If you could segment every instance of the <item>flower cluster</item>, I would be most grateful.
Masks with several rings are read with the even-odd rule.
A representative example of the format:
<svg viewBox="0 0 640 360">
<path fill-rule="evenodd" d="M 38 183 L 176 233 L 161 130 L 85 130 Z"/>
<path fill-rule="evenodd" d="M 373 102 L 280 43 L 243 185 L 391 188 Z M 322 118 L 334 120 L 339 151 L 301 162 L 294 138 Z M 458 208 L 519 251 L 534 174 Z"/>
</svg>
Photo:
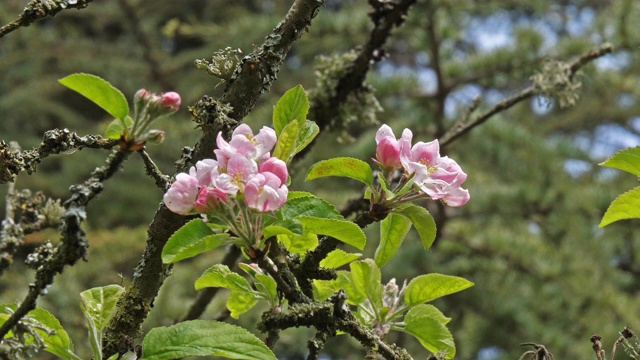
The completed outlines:
<svg viewBox="0 0 640 360">
<path fill-rule="evenodd" d="M 165 135 L 165 131 L 154 129 L 149 129 L 149 126 L 156 120 L 164 116 L 170 115 L 179 109 L 181 102 L 181 98 L 179 94 L 175 92 L 169 92 L 158 95 L 143 88 L 137 91 L 134 96 L 134 116 L 131 124 L 126 131 L 124 135 L 125 141 L 134 144 L 143 144 L 146 142 L 150 142 L 158 144 L 164 141 Z"/>
<path fill-rule="evenodd" d="M 175 181 L 164 196 L 164 203 L 173 212 L 184 215 L 200 213 L 219 218 L 227 219 L 234 222 L 245 206 L 261 213 L 278 209 L 287 201 L 288 189 L 285 184 L 288 178 L 288 170 L 284 161 L 269 155 L 277 140 L 275 130 L 264 126 L 255 137 L 249 125 L 241 124 L 233 133 L 231 141 L 225 141 L 219 132 L 217 139 L 216 159 L 205 159 L 197 162 L 188 173 L 178 174 Z"/>
<path fill-rule="evenodd" d="M 455 161 L 446 156 L 440 156 L 438 139 L 427 143 L 421 142 L 411 145 L 413 134 L 409 129 L 404 129 L 401 138 L 397 139 L 389 126 L 382 125 L 376 135 L 376 162 L 379 163 L 384 173 L 388 174 L 397 169 L 402 169 L 407 178 L 414 183 L 422 192 L 434 200 L 441 200 L 448 205 L 456 207 L 466 204 L 470 198 L 469 191 L 460 187 L 468 177 Z"/>
</svg>

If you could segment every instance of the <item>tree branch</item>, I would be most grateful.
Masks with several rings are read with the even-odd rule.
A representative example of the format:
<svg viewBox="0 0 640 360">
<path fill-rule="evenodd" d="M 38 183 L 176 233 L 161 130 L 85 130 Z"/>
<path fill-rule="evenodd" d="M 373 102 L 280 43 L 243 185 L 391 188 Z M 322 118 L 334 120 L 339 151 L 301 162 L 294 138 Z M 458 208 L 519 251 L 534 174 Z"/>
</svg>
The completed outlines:
<svg viewBox="0 0 640 360">
<path fill-rule="evenodd" d="M 39 147 L 34 149 L 20 152 L 12 151 L 4 141 L 0 141 L 0 184 L 14 181 L 17 174 L 25 170 L 29 174 L 35 172 L 38 164 L 49 155 L 70 152 L 86 148 L 109 149 L 118 144 L 118 140 L 104 138 L 97 135 L 78 136 L 75 132 L 71 132 L 66 129 L 53 129 L 45 132 L 41 143 Z"/>
<path fill-rule="evenodd" d="M 211 156 L 215 147 L 215 138 L 220 131 L 227 134 L 252 110 L 261 94 L 268 91 L 277 74 L 280 65 L 293 45 L 309 27 L 313 19 L 324 4 L 324 0 L 296 0 L 281 23 L 277 25 L 260 48 L 243 58 L 227 85 L 219 102 L 205 95 L 192 109 L 192 114 L 203 130 L 203 134 L 192 152 L 184 158 L 182 168 L 186 169 L 189 164 Z M 175 214 L 161 204 L 149 228 L 147 245 L 139 265 L 134 274 L 134 282 L 120 298 L 115 312 L 106 328 L 103 339 L 104 354 L 107 358 L 117 352 L 124 353 L 127 349 L 120 346 L 140 334 L 142 321 L 146 318 L 160 287 L 170 272 L 170 267 L 161 263 L 161 252 L 169 237 L 185 223 L 188 218 Z"/>
<path fill-rule="evenodd" d="M 444 147 L 448 145 L 477 126 L 482 124 L 496 114 L 508 109 L 524 100 L 528 99 L 537 94 L 537 90 L 535 86 L 531 85 L 518 93 L 500 102 L 493 107 L 477 117 L 470 121 L 466 121 L 464 117 L 455 124 L 439 139 L 440 146 Z M 613 51 L 614 47 L 610 44 L 603 44 L 600 48 L 592 50 L 584 54 L 570 64 L 569 69 L 572 78 L 578 70 L 588 63 Z"/>
<path fill-rule="evenodd" d="M 21 27 L 26 27 L 34 22 L 49 16 L 53 17 L 54 16 L 61 11 L 72 8 L 79 9 L 87 7 L 93 0 L 75 0 L 76 2 L 72 4 L 70 0 L 33 0 L 28 3 L 19 17 L 8 24 L 0 27 L 0 38 L 13 31 Z"/>
<path fill-rule="evenodd" d="M 73 265 L 80 259 L 86 258 L 88 244 L 84 238 L 85 234 L 80 225 L 86 218 L 85 209 L 90 200 L 103 190 L 103 182 L 112 176 L 119 169 L 130 153 L 123 151 L 117 151 L 108 158 L 107 165 L 94 171 L 89 179 L 81 185 L 75 185 L 71 187 L 72 196 L 64 204 L 66 211 L 62 216 L 61 235 L 61 242 L 51 255 L 43 260 L 41 264 L 37 266 L 36 281 L 29 286 L 29 291 L 24 300 L 11 316 L 0 328 L 0 340 L 17 324 L 19 320 L 36 307 L 37 298 L 46 292 L 45 288 L 53 282 L 55 275 L 61 273 L 66 265 Z"/>
</svg>

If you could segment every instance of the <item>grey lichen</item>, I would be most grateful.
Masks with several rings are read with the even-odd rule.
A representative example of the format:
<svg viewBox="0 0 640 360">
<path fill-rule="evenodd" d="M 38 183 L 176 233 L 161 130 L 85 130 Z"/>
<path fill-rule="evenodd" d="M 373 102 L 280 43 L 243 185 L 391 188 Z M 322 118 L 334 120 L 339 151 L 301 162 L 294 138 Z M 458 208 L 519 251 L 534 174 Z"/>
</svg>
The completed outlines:
<svg viewBox="0 0 640 360">
<path fill-rule="evenodd" d="M 335 115 L 329 121 L 328 128 L 337 131 L 340 135 L 339 140 L 347 140 L 352 138 L 347 131 L 356 128 L 364 128 L 378 123 L 376 113 L 383 110 L 375 96 L 373 87 L 365 82 L 356 90 L 349 93 Z M 320 107 L 330 109 L 335 107 L 333 103 L 338 94 L 339 82 L 349 70 L 358 56 L 358 51 L 353 50 L 346 53 L 329 56 L 319 56 L 315 70 L 316 82 L 316 87 L 309 91 L 309 96 L 313 107 Z"/>
<path fill-rule="evenodd" d="M 207 73 L 221 80 L 222 81 L 215 86 L 228 82 L 231 78 L 240 60 L 239 56 L 243 53 L 240 49 L 235 49 L 228 47 L 214 53 L 210 61 L 203 59 L 199 59 L 195 60 L 195 66 L 199 69 L 206 70 Z"/>
<path fill-rule="evenodd" d="M 580 97 L 580 92 L 582 84 L 572 72 L 570 64 L 561 61 L 553 60 L 549 60 L 544 63 L 541 71 L 537 72 L 531 77 L 537 92 L 548 105 L 551 103 L 551 99 L 556 98 L 561 109 L 572 106 L 576 104 Z"/>
</svg>

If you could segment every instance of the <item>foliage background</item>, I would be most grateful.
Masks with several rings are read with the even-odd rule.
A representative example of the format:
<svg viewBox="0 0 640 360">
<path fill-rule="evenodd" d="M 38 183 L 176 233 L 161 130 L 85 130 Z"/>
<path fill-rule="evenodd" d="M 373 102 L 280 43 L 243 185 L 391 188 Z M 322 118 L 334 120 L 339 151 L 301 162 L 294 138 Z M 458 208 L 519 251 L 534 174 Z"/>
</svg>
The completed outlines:
<svg viewBox="0 0 640 360">
<path fill-rule="evenodd" d="M 384 111 L 376 114 L 378 121 L 390 124 L 398 135 L 405 126 L 413 129 L 416 141 L 437 138 L 459 118 L 477 94 L 483 97 L 478 112 L 529 85 L 531 77 L 547 59 L 571 60 L 607 41 L 616 46 L 616 52 L 582 69 L 582 97 L 574 107 L 561 109 L 554 100 L 535 98 L 497 116 L 443 150 L 466 169 L 472 201 L 462 209 L 450 209 L 428 204 L 440 227 L 436 245 L 426 254 L 416 239 L 408 239 L 397 258 L 383 268 L 384 280 L 410 278 L 429 271 L 462 276 L 477 284 L 469 290 L 440 300 L 436 305 L 450 317 L 460 359 L 513 359 L 524 351 L 517 344 L 528 341 L 544 344 L 559 359 L 593 357 L 588 337 L 596 331 L 610 345 L 625 324 L 640 330 L 638 294 L 640 267 L 635 258 L 639 243 L 637 222 L 627 221 L 598 230 L 597 225 L 609 202 L 624 189 L 631 188 L 636 179 L 595 165 L 619 148 L 637 144 L 640 130 L 638 51 L 640 40 L 633 21 L 640 16 L 640 4 L 631 0 L 515 1 L 418 1 L 388 45 L 388 56 L 367 76 Z M 224 86 L 192 64 L 195 59 L 208 58 L 217 50 L 232 46 L 248 54 L 285 14 L 292 1 L 204 1 L 96 0 L 83 11 L 67 11 L 0 39 L 0 139 L 17 140 L 24 149 L 38 144 L 45 129 L 68 128 L 81 134 L 102 133 L 110 119 L 100 109 L 58 84 L 56 80 L 76 71 L 100 75 L 131 96 L 141 86 L 153 91 L 176 90 L 188 106 L 205 94 L 219 95 Z M 129 281 L 145 242 L 144 231 L 162 195 L 144 174 L 140 160 L 134 157 L 88 210 L 91 248 L 88 263 L 79 264 L 63 273 L 39 304 L 58 316 L 77 344 L 88 355 L 77 293 L 89 287 Z M 269 123 L 274 101 L 296 83 L 312 90 L 317 85 L 316 69 L 327 63 L 318 57 L 341 54 L 364 42 L 371 26 L 366 1 L 328 1 L 309 31 L 294 47 L 271 90 L 246 120 L 254 128 Z M 374 154 L 376 125 L 362 120 L 376 109 L 352 107 L 354 118 L 345 128 L 325 131 L 307 156 L 293 167 L 293 188 L 312 190 L 339 206 L 362 190 L 355 183 L 336 186 L 332 181 L 301 182 L 306 168 L 315 161 L 341 155 L 368 159 Z M 69 184 L 78 183 L 105 160 L 104 152 L 89 149 L 72 154 L 45 159 L 34 176 L 20 175 L 16 187 L 43 191 L 48 196 L 66 198 Z M 222 256 L 221 252 L 176 266 L 144 328 L 169 324 L 184 313 L 195 293 L 191 285 L 197 274 Z M 167 142 L 148 150 L 164 172 L 172 175 L 181 147 L 193 145 L 198 134 L 186 109 L 156 125 L 167 132 Z M 17 261 L 11 272 L 0 281 L 2 302 L 20 299 L 32 277 Z M 276 349 L 281 358 L 302 358 L 302 330 L 288 330 Z M 364 357 L 353 343 L 339 336 L 326 350 L 336 359 Z M 6 0 L 0 3 L 0 23 L 6 24 L 21 12 L 26 1 Z M 418 359 L 427 355 L 412 338 L 394 338 Z M 213 319 L 223 308 L 223 299 L 217 299 L 204 316 Z M 260 312 L 255 310 L 240 319 L 250 329 Z M 50 235 L 44 233 L 30 236 L 29 244 L 38 244 Z M 367 252 L 375 250 L 376 228 L 371 229 Z"/>
</svg>

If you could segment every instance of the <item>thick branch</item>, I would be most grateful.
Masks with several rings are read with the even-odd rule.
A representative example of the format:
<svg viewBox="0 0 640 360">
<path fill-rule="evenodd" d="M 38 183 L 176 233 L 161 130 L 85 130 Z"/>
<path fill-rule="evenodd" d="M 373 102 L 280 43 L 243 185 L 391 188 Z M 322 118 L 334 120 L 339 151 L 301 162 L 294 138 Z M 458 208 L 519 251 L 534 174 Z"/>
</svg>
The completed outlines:
<svg viewBox="0 0 640 360">
<path fill-rule="evenodd" d="M 32 0 L 27 5 L 17 19 L 14 20 L 8 24 L 0 27 L 0 38 L 20 27 L 27 27 L 32 23 L 48 16 L 54 16 L 61 11 L 72 8 L 81 9 L 86 7 L 94 0 L 77 0 L 76 4 L 71 4 L 66 0 L 60 0 L 56 1 L 52 0 Z"/>
<path fill-rule="evenodd" d="M 256 51 L 243 58 L 232 77 L 228 82 L 220 103 L 206 96 L 191 109 L 202 128 L 203 134 L 188 158 L 183 167 L 188 167 L 187 161 L 193 163 L 204 158 L 211 157 L 215 146 L 215 138 L 220 131 L 227 133 L 252 110 L 261 94 L 268 91 L 282 63 L 291 47 L 307 29 L 325 1 L 319 0 L 296 0 L 283 20 L 266 39 L 265 43 Z M 104 351 L 106 358 L 117 352 L 127 351 L 119 345 L 139 335 L 141 330 L 141 325 L 151 308 L 158 291 L 164 280 L 169 275 L 170 267 L 161 263 L 161 251 L 169 237 L 186 222 L 186 218 L 173 213 L 163 205 L 158 210 L 148 232 L 147 247 L 134 276 L 134 282 L 121 297 L 114 315 L 107 326 L 104 336 Z M 233 109 L 229 111 L 220 111 L 225 106 Z"/>
<path fill-rule="evenodd" d="M 496 114 L 508 109 L 524 100 L 529 99 L 537 93 L 535 86 L 531 85 L 518 93 L 500 102 L 490 109 L 470 121 L 465 121 L 464 118 L 456 123 L 449 131 L 440 138 L 439 141 L 441 147 L 447 146 L 458 138 L 465 134 L 475 127 L 482 124 Z M 588 63 L 613 51 L 613 46 L 610 44 L 606 44 L 597 49 L 591 50 L 572 62 L 569 67 L 570 75 L 574 76 L 578 70 Z"/>
<path fill-rule="evenodd" d="M 338 81 L 335 90 L 330 92 L 334 95 L 320 104 L 315 98 L 310 99 L 312 104 L 309 114 L 309 118 L 317 123 L 321 130 L 331 124 L 337 117 L 341 107 L 351 93 L 355 92 L 362 88 L 367 74 L 371 67 L 384 57 L 384 46 L 391 34 L 393 28 L 401 25 L 406 18 L 408 10 L 417 0 L 394 0 L 390 1 L 370 0 L 372 8 L 370 15 L 374 25 L 366 42 L 359 51 L 356 59 L 349 65 L 348 69 Z"/>
<path fill-rule="evenodd" d="M 36 306 L 37 297 L 45 292 L 46 287 L 52 283 L 55 275 L 61 273 L 66 265 L 73 265 L 80 259 L 86 257 L 88 245 L 84 238 L 85 234 L 80 225 L 86 218 L 85 208 L 91 199 L 103 190 L 103 182 L 109 178 L 119 169 L 130 153 L 122 151 L 117 151 L 109 157 L 107 166 L 95 170 L 90 178 L 81 185 L 71 186 L 72 196 L 65 203 L 66 212 L 62 215 L 61 242 L 50 257 L 44 260 L 37 270 L 35 283 L 30 285 L 29 291 L 24 300 L 12 315 L 0 328 L 0 340 L 18 323 L 18 321 Z"/>
</svg>

